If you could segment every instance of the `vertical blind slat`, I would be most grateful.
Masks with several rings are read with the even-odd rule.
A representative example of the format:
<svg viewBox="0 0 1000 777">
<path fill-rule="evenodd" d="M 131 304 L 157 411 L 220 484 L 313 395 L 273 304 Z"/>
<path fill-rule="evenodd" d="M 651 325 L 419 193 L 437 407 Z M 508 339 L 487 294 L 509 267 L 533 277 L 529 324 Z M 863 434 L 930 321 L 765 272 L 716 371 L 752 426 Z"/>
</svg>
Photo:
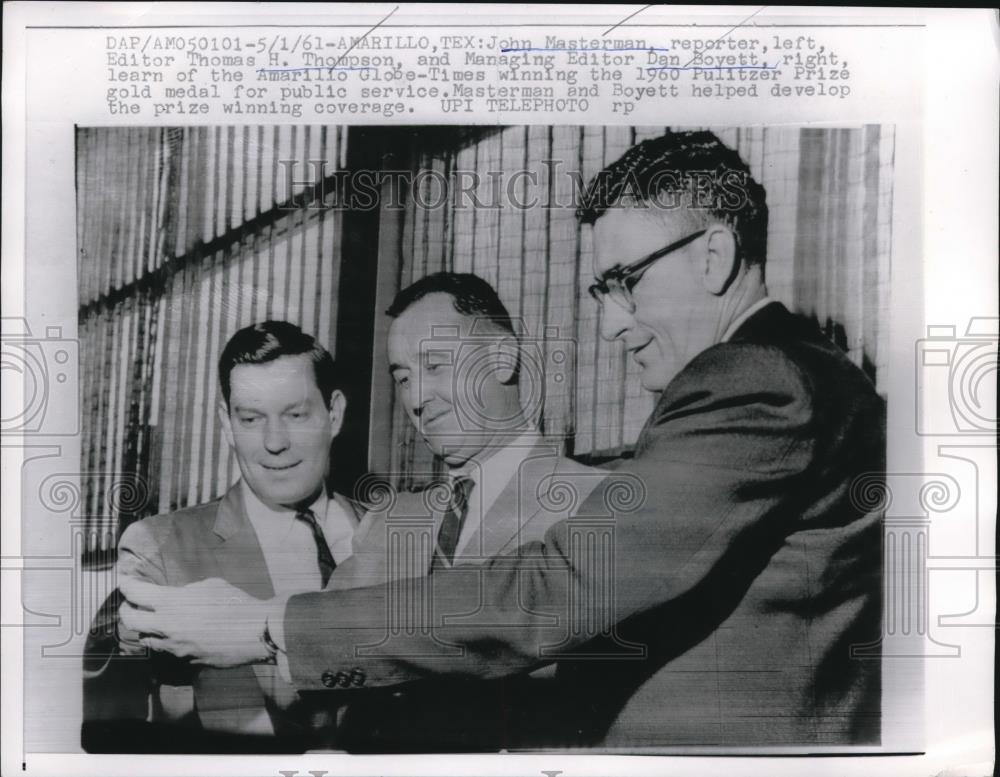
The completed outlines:
<svg viewBox="0 0 1000 777">
<path fill-rule="evenodd" d="M 343 218 L 335 208 L 302 208 L 268 213 L 292 194 L 277 161 L 295 162 L 293 179 L 308 182 L 346 164 L 347 133 L 341 127 L 281 126 L 234 128 L 80 128 L 77 137 L 77 158 L 81 368 L 83 496 L 97 547 L 116 525 L 105 479 L 123 475 L 148 478 L 155 501 L 137 512 L 165 511 L 217 496 L 238 473 L 213 415 L 219 397 L 215 364 L 220 347 L 240 327 L 267 318 L 287 318 L 332 348 L 336 337 Z M 618 344 L 600 340 L 596 308 L 587 297 L 593 252 L 590 230 L 579 227 L 567 202 L 581 185 L 634 142 L 659 135 L 664 128 L 512 127 L 463 136 L 449 148 L 422 149 L 409 133 L 413 171 L 430 173 L 405 192 L 399 265 L 400 287 L 439 269 L 476 272 L 494 285 L 545 366 L 526 389 L 541 397 L 543 430 L 565 438 L 577 454 L 614 455 L 632 446 L 655 397 L 641 388 L 637 369 Z M 767 190 L 770 213 L 768 275 L 773 295 L 817 320 L 883 388 L 887 356 L 886 306 L 890 271 L 893 129 L 876 126 L 850 129 L 724 128 L 720 134 L 739 151 Z M 415 484 L 436 466 L 402 411 L 395 405 L 390 460 L 404 483 Z M 522 201 L 532 196 L 556 207 L 513 208 L 507 201 L 511 177 L 522 171 L 532 176 L 512 185 Z M 231 238 L 205 255 L 198 245 L 225 234 Z M 570 342 L 569 363 L 556 365 L 555 355 Z M 342 192 L 329 190 L 323 205 L 335 205 Z M 467 172 L 480 174 L 470 192 Z M 262 226 L 245 226 L 265 214 Z M 550 181 L 551 164 L 562 174 Z"/>
</svg>

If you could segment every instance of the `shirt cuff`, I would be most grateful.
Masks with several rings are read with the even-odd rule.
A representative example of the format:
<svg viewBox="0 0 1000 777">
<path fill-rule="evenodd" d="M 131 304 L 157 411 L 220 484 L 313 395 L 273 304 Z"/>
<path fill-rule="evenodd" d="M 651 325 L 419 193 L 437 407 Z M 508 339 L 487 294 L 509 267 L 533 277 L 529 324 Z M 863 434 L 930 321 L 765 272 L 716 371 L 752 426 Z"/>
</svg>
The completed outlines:
<svg viewBox="0 0 1000 777">
<path fill-rule="evenodd" d="M 285 611 L 290 595 L 284 595 L 270 600 L 266 616 L 266 624 L 268 632 L 272 640 L 282 654 L 286 653 L 287 649 L 284 630 L 284 621 Z"/>
<path fill-rule="evenodd" d="M 275 658 L 280 677 L 287 683 L 292 684 L 292 680 L 285 639 L 284 628 L 284 615 L 286 606 L 290 596 L 286 595 L 272 599 L 269 604 L 265 621 L 267 632 L 271 640 L 279 650 Z"/>
</svg>

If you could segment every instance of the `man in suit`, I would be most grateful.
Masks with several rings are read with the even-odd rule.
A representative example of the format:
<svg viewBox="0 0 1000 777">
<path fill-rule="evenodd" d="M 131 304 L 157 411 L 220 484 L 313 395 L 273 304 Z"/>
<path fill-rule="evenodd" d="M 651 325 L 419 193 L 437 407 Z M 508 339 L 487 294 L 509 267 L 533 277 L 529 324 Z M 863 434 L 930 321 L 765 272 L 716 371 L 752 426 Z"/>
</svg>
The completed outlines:
<svg viewBox="0 0 1000 777">
<path fill-rule="evenodd" d="M 549 527 L 568 516 L 574 502 L 580 503 L 606 474 L 562 456 L 559 443 L 543 439 L 521 401 L 519 371 L 538 366 L 524 359 L 512 319 L 493 287 L 476 275 L 442 272 L 424 277 L 399 293 L 386 313 L 394 319 L 388 333 L 389 368 L 397 388 L 397 398 L 417 432 L 446 469 L 445 479 L 420 492 L 394 493 L 365 517 L 355 537 L 355 555 L 331 578 L 330 588 L 370 586 L 400 578 L 432 576 L 436 570 L 464 567 L 469 587 L 483 583 L 473 567 L 496 555 L 509 554 L 524 543 L 542 540 Z M 488 682 L 457 678 L 384 694 L 352 704 L 344 717 L 339 744 L 354 751 L 493 751 L 537 743 L 537 722 L 558 695 L 553 678 L 521 675 Z M 557 489 L 572 489 L 573 501 L 559 500 Z M 402 547 L 415 548 L 413 553 L 397 552 Z"/>
<path fill-rule="evenodd" d="M 180 620 L 175 612 L 202 589 L 170 590 L 138 585 L 127 588 L 123 617 L 146 628 L 149 646 L 221 666 L 264 659 L 270 651 L 282 655 L 298 688 L 353 687 L 354 693 L 442 674 L 488 677 L 519 673 L 554 660 L 576 676 L 582 725 L 592 745 L 615 751 L 662 746 L 845 745 L 880 741 L 880 669 L 877 654 L 881 614 L 881 518 L 851 492 L 860 479 L 884 471 L 884 404 L 867 377 L 816 329 L 768 298 L 764 279 L 767 227 L 766 195 L 739 156 L 708 132 L 678 132 L 634 146 L 592 182 L 578 215 L 593 228 L 595 282 L 590 291 L 602 311 L 602 335 L 619 340 L 640 368 L 643 385 L 660 396 L 631 460 L 576 511 L 515 557 L 497 557 L 482 565 L 486 583 L 470 593 L 455 570 L 436 572 L 431 607 L 411 607 L 387 644 L 384 613 L 388 603 L 403 601 L 416 586 L 407 583 L 307 594 L 261 602 L 244 597 L 233 609 L 241 636 L 222 642 L 206 624 Z M 589 515 L 613 518 L 613 548 L 601 559 L 579 551 Z M 624 503 L 613 491 L 618 476 L 626 476 L 645 493 Z M 429 652 L 427 634 L 448 647 Z M 222 582 L 210 581 L 204 590 L 230 591 Z M 460 616 L 480 612 L 492 626 Z"/>
<path fill-rule="evenodd" d="M 346 403 L 332 356 L 311 337 L 288 322 L 268 321 L 239 330 L 226 345 L 219 359 L 220 402 L 217 413 L 225 437 L 235 455 L 242 477 L 221 499 L 139 521 L 126 528 L 119 542 L 117 569 L 120 581 L 134 579 L 175 587 L 210 578 L 220 578 L 257 599 L 323 588 L 336 566 L 349 558 L 360 511 L 357 505 L 339 494 L 327 494 L 331 443 L 342 427 Z M 280 738 L 262 743 L 266 749 L 314 746 L 316 729 L 329 729 L 326 711 L 304 699 L 269 664 L 220 669 L 154 663 L 153 720 L 188 724 L 209 733 Z M 122 630 L 119 635 L 124 655 L 145 652 L 136 633 Z M 215 627 L 226 632 L 224 617 Z"/>
</svg>

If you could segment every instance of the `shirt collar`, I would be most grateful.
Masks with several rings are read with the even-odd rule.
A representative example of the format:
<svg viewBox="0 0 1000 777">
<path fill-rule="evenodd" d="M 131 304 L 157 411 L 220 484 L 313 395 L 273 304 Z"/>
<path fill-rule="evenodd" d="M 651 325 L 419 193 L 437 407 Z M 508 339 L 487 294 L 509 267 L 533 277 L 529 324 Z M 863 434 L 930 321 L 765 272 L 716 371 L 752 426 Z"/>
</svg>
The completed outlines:
<svg viewBox="0 0 1000 777">
<path fill-rule="evenodd" d="M 491 504 L 499 493 L 514 476 L 521 465 L 528 457 L 532 450 L 542 442 L 542 437 L 537 431 L 531 430 L 507 444 L 499 446 L 492 455 L 481 461 L 471 460 L 458 467 L 449 470 L 448 475 L 451 480 L 460 477 L 471 478 L 476 489 L 479 489 L 479 502 L 485 505 Z"/>
<path fill-rule="evenodd" d="M 291 508 L 274 509 L 261 501 L 245 481 L 241 480 L 242 495 L 247 516 L 255 528 L 260 525 L 272 525 L 277 521 L 291 521 L 297 512 Z M 328 498 L 323 488 L 318 497 L 309 506 L 319 521 L 323 520 L 326 513 Z"/>
<path fill-rule="evenodd" d="M 746 321 L 765 306 L 775 301 L 767 295 L 750 306 L 739 315 L 730 325 L 724 334 L 720 342 L 728 342 L 731 338 Z"/>
</svg>

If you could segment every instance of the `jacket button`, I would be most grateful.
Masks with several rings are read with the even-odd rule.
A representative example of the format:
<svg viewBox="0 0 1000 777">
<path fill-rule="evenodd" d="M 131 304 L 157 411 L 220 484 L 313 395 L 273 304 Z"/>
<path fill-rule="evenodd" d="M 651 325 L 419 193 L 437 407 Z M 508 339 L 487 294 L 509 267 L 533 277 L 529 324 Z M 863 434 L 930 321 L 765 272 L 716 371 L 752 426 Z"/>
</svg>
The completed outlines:
<svg viewBox="0 0 1000 777">
<path fill-rule="evenodd" d="M 332 671 L 326 670 L 321 676 L 321 681 L 324 687 L 329 688 L 334 688 L 337 684 L 337 677 Z"/>
<path fill-rule="evenodd" d="M 366 677 L 365 673 L 359 668 L 354 668 L 351 672 L 350 678 L 352 683 L 356 686 L 361 686 L 365 683 Z"/>
<path fill-rule="evenodd" d="M 351 683 L 350 676 L 345 672 L 341 671 L 336 673 L 336 683 L 339 687 L 344 688 L 348 687 Z"/>
</svg>

